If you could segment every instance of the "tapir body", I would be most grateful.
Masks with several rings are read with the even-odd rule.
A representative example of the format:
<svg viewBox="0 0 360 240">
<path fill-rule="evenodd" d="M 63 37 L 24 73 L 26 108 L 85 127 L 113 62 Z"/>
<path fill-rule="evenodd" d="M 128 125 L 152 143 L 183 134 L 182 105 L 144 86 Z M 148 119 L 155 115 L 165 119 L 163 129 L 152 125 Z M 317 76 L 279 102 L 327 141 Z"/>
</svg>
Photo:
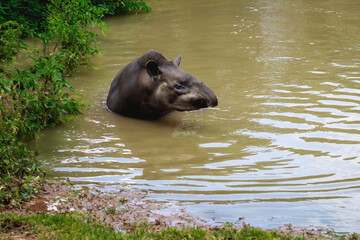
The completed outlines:
<svg viewBox="0 0 360 240">
<path fill-rule="evenodd" d="M 190 111 L 217 105 L 217 98 L 213 91 L 207 86 L 198 80 L 192 75 L 186 72 L 179 66 L 181 59 L 179 56 L 175 61 L 168 60 L 160 53 L 154 50 L 150 50 L 144 55 L 131 62 L 121 69 L 112 82 L 107 99 L 107 106 L 109 110 L 122 115 L 135 118 L 146 119 L 158 119 L 174 111 Z"/>
</svg>

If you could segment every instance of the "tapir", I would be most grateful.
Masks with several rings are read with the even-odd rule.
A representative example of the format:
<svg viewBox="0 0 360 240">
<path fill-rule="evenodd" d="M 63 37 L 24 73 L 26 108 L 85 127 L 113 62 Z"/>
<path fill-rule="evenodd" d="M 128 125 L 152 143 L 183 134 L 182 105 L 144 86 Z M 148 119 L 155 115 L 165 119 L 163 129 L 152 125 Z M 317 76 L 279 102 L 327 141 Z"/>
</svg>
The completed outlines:
<svg viewBox="0 0 360 240">
<path fill-rule="evenodd" d="M 180 55 L 173 61 L 166 59 L 160 52 L 153 50 L 149 50 L 146 54 L 134 60 L 121 69 L 112 81 L 106 102 L 107 108 L 113 112 L 129 117 L 143 119 L 157 119 L 165 116 L 174 111 L 188 111 L 217 106 L 218 102 L 216 95 L 211 89 L 192 75 L 186 72 L 179 66 L 181 59 Z"/>
</svg>

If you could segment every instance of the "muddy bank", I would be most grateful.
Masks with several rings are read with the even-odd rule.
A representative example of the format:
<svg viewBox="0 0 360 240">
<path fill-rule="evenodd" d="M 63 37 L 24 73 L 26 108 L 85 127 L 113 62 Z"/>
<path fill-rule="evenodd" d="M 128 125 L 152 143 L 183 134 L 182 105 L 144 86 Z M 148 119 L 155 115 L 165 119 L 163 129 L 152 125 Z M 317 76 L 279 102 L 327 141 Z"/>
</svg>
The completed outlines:
<svg viewBox="0 0 360 240">
<path fill-rule="evenodd" d="M 95 221 L 111 225 L 115 230 L 124 232 L 131 231 L 134 223 L 138 223 L 146 221 L 153 225 L 155 230 L 160 230 L 170 226 L 178 228 L 189 226 L 196 226 L 211 230 L 218 230 L 226 228 L 235 228 L 247 226 L 248 225 L 242 222 L 241 226 L 234 224 L 229 224 L 216 226 L 212 225 L 207 221 L 199 217 L 190 214 L 185 211 L 183 206 L 175 204 L 154 202 L 148 200 L 146 194 L 138 191 L 127 189 L 122 189 L 117 192 L 103 192 L 97 189 L 76 189 L 66 184 L 58 182 L 46 182 L 35 198 L 28 203 L 24 204 L 23 209 L 3 209 L 1 213 L 15 213 L 19 214 L 38 213 L 48 213 L 53 214 L 74 212 L 75 211 L 83 213 Z M 320 227 L 307 228 L 288 224 L 277 228 L 277 232 L 293 235 L 310 239 L 327 236 L 327 229 Z"/>
<path fill-rule="evenodd" d="M 171 226 L 180 228 L 186 226 L 204 226 L 208 223 L 200 218 L 187 213 L 184 208 L 176 204 L 152 202 L 146 199 L 146 194 L 134 190 L 122 189 L 117 192 L 105 192 L 95 189 L 83 189 L 77 190 L 63 183 L 55 182 L 46 182 L 34 199 L 24 205 L 23 209 L 4 209 L 2 213 L 16 213 L 20 214 L 33 213 L 49 213 L 53 214 L 60 213 L 67 213 L 77 211 L 89 215 L 93 220 L 113 226 L 116 230 L 123 231 L 127 231 L 134 222 L 141 222 L 145 221 L 153 224 L 159 229 Z"/>
</svg>

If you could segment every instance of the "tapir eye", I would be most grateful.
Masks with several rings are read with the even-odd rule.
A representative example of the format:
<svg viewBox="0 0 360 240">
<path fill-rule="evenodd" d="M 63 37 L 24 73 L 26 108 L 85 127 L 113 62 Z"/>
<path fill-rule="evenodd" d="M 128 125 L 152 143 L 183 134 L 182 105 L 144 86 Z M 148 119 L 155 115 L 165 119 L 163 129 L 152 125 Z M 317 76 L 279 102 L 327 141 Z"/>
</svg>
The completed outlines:
<svg viewBox="0 0 360 240">
<path fill-rule="evenodd" d="M 182 84 L 178 83 L 174 85 L 174 87 L 176 90 L 180 90 L 184 89 L 184 86 Z"/>
</svg>

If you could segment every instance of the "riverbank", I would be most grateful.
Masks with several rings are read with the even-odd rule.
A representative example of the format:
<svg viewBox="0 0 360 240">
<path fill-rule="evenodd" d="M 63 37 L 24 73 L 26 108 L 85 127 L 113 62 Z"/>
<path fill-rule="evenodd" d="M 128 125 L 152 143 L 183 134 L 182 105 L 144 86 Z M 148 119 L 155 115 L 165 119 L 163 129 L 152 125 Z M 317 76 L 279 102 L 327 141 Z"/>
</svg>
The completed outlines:
<svg viewBox="0 0 360 240">
<path fill-rule="evenodd" d="M 86 238 L 103 239 L 136 239 L 140 238 L 153 239 L 266 239 L 360 239 L 360 234 L 341 235 L 320 227 L 314 228 L 296 227 L 289 224 L 276 229 L 267 230 L 254 227 L 244 223 L 240 226 L 232 223 L 225 223 L 220 226 L 214 226 L 204 219 L 190 214 L 181 205 L 149 201 L 144 193 L 129 189 L 122 189 L 117 192 L 103 192 L 96 189 L 77 189 L 68 184 L 57 182 L 46 182 L 34 199 L 27 203 L 20 209 L 2 209 L 0 217 L 0 239 L 48 239 L 52 238 L 61 239 L 82 239 Z"/>
</svg>

